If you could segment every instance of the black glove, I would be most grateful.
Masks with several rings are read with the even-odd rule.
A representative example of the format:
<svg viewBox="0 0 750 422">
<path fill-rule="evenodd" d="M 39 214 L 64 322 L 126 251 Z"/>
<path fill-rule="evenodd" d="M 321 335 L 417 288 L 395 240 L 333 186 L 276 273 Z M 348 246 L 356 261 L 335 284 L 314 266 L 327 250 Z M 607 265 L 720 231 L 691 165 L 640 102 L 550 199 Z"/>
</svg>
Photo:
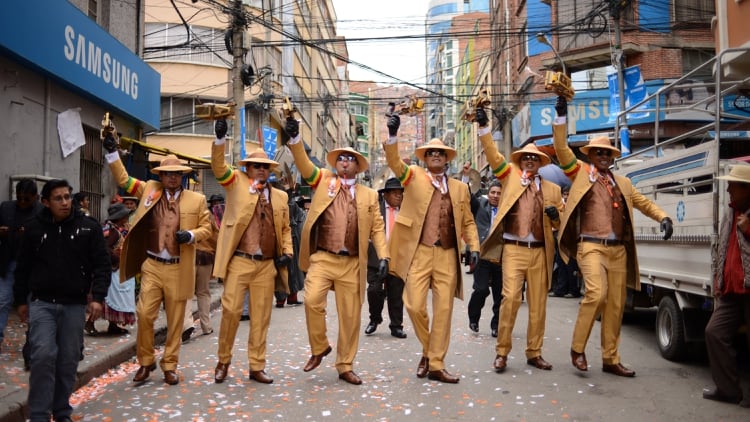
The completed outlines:
<svg viewBox="0 0 750 422">
<path fill-rule="evenodd" d="M 381 259 L 379 263 L 378 270 L 378 280 L 385 280 L 389 272 L 389 264 L 387 259 Z"/>
<path fill-rule="evenodd" d="M 483 107 L 477 107 L 475 113 L 475 120 L 479 125 L 480 127 L 484 127 L 488 125 L 489 120 L 487 115 Z"/>
<path fill-rule="evenodd" d="M 184 230 L 178 230 L 175 234 L 176 241 L 180 244 L 184 244 L 190 242 L 191 238 L 191 236 L 189 232 Z"/>
<path fill-rule="evenodd" d="M 555 105 L 555 109 L 559 117 L 566 116 L 567 114 L 567 100 L 562 96 L 558 96 L 558 98 Z"/>
<path fill-rule="evenodd" d="M 660 231 L 665 233 L 664 234 L 663 240 L 667 240 L 672 236 L 673 232 L 673 224 L 672 220 L 668 217 L 666 217 L 660 221 Z"/>
<path fill-rule="evenodd" d="M 558 209 L 554 206 L 548 206 L 544 208 L 544 210 L 545 214 L 552 220 L 554 221 L 559 220 L 559 213 Z"/>
<path fill-rule="evenodd" d="M 397 136 L 398 130 L 400 126 L 400 118 L 397 114 L 393 114 L 388 118 L 387 122 L 387 126 L 389 134 L 389 136 L 394 137 L 392 136 Z"/>
<path fill-rule="evenodd" d="M 104 140 L 103 141 L 103 148 L 109 153 L 111 153 L 117 151 L 117 143 L 114 138 L 111 134 L 107 134 Z"/>
<path fill-rule="evenodd" d="M 470 257 L 470 266 L 475 268 L 478 263 L 480 256 L 479 252 L 477 251 L 472 251 Z"/>
<path fill-rule="evenodd" d="M 288 266 L 291 262 L 291 257 L 285 254 L 284 254 L 280 256 L 276 258 L 275 258 L 274 262 L 276 267 L 284 267 Z"/>
<path fill-rule="evenodd" d="M 228 130 L 228 126 L 226 120 L 222 119 L 216 121 L 215 126 L 215 134 L 217 139 L 221 139 L 224 138 Z"/>
<path fill-rule="evenodd" d="M 285 130 L 287 134 L 288 134 L 290 138 L 294 138 L 298 136 L 299 134 L 299 122 L 295 119 L 291 117 L 286 118 Z"/>
</svg>

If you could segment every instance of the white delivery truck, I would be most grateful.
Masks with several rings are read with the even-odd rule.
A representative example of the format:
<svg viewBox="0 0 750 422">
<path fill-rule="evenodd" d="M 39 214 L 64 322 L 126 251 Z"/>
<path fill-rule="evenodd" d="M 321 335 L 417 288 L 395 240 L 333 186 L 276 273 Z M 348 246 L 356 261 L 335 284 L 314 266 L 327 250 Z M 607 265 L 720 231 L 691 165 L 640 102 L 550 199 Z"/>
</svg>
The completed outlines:
<svg viewBox="0 0 750 422">
<path fill-rule="evenodd" d="M 651 100 L 655 103 L 654 143 L 648 146 L 640 145 L 635 152 L 616 161 L 615 171 L 630 178 L 637 189 L 667 212 L 674 220 L 674 234 L 670 240 L 663 242 L 658 223 L 634 212 L 634 223 L 640 269 L 641 291 L 628 291 L 627 307 L 658 307 L 655 327 L 658 346 L 663 357 L 675 361 L 685 355 L 689 343 L 702 342 L 705 325 L 713 309 L 712 270 L 718 248 L 718 233 L 720 220 L 727 205 L 726 183 L 715 180 L 716 176 L 725 175 L 736 162 L 750 159 L 750 72 L 735 69 L 738 63 L 750 63 L 750 48 L 726 50 L 678 80 L 666 85 L 641 103 L 633 105 L 626 112 L 634 110 Z M 663 138 L 658 116 L 685 122 L 685 131 L 667 139 Z M 690 93 L 688 102 L 665 106 L 673 92 Z M 712 74 L 711 80 L 696 81 L 696 75 Z"/>
</svg>

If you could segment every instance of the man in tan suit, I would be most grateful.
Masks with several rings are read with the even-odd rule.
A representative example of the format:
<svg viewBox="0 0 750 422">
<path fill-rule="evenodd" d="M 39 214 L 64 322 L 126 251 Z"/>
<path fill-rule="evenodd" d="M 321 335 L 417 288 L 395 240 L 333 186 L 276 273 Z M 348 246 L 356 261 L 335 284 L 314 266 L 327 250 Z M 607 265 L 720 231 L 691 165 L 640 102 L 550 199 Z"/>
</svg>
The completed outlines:
<svg viewBox="0 0 750 422">
<path fill-rule="evenodd" d="M 488 160 L 495 176 L 502 184 L 502 195 L 495 219 L 489 235 L 482 244 L 482 259 L 502 262 L 503 283 L 494 369 L 498 372 L 503 372 L 507 366 L 508 355 L 512 348 L 512 333 L 518 311 L 521 305 L 523 283 L 527 283 L 528 320 L 526 350 L 527 364 L 543 370 L 551 370 L 553 366 L 542 358 L 542 349 L 545 330 L 547 293 L 551 285 L 555 245 L 553 230 L 560 225 L 559 213 L 563 210 L 561 191 L 559 186 L 542 178 L 538 173 L 540 167 L 550 163 L 550 158 L 531 143 L 512 153 L 510 162 L 499 152 L 491 136 L 486 113 L 481 107 L 476 112 L 476 120 L 479 125 L 478 134 Z"/>
<path fill-rule="evenodd" d="M 459 262 L 459 242 L 463 239 L 469 247 L 473 265 L 479 259 L 479 245 L 477 229 L 471 212 L 469 191 L 467 185 L 445 175 L 446 164 L 456 157 L 456 151 L 437 138 L 416 149 L 415 154 L 426 165 L 426 169 L 416 165 L 408 165 L 399 157 L 397 133 L 401 118 L 394 114 L 388 118 L 389 139 L 384 146 L 388 165 L 404 187 L 404 199 L 391 234 L 390 243 L 393 272 L 405 281 L 404 303 L 422 347 L 422 355 L 415 375 L 447 383 L 459 383 L 459 377 L 446 372 L 444 360 L 450 343 L 451 324 L 454 296 L 463 300 L 462 274 Z M 432 289 L 432 327 L 427 310 L 427 296 Z"/>
<path fill-rule="evenodd" d="M 572 183 L 559 231 L 559 251 L 566 264 L 571 257 L 576 257 L 585 285 L 585 295 L 581 302 L 571 344 L 571 361 L 579 371 L 587 371 L 588 367 L 584 350 L 595 320 L 601 313 L 601 340 L 603 371 L 625 377 L 634 377 L 636 372 L 621 365 L 618 347 L 627 286 L 640 291 L 640 280 L 633 229 L 633 208 L 637 208 L 645 215 L 658 222 L 666 240 L 671 236 L 673 229 L 671 220 L 663 210 L 636 190 L 628 178 L 611 173 L 610 169 L 615 158 L 620 157 L 620 151 L 612 146 L 607 136 L 595 138 L 579 150 L 588 156 L 589 164 L 577 159 L 567 142 L 567 103 L 564 97 L 559 97 L 555 108 L 558 115 L 553 124 L 554 148 L 561 167 Z"/>
<path fill-rule="evenodd" d="M 238 164 L 245 167 L 245 173 L 230 167 L 225 161 L 225 135 L 228 127 L 224 120 L 218 120 L 215 127 L 216 136 L 211 155 L 213 174 L 226 191 L 226 206 L 217 244 L 214 271 L 214 276 L 224 279 L 224 288 L 222 296 L 222 314 L 219 338 L 218 357 L 219 361 L 215 369 L 215 383 L 221 383 L 226 379 L 245 297 L 249 290 L 250 326 L 247 351 L 250 368 L 250 379 L 269 385 L 274 380 L 265 373 L 266 357 L 266 341 L 273 305 L 276 280 L 281 284 L 280 290 L 288 292 L 286 267 L 293 255 L 287 193 L 271 186 L 267 179 L 278 163 L 269 159 L 263 150 L 256 150 Z"/>
<path fill-rule="evenodd" d="M 307 156 L 299 135 L 299 122 L 288 117 L 285 129 L 290 138 L 288 145 L 300 174 L 315 191 L 302 232 L 299 261 L 300 268 L 307 273 L 305 281 L 305 307 L 307 327 L 312 354 L 304 368 L 305 373 L 315 369 L 332 350 L 326 335 L 326 303 L 329 290 L 335 290 L 336 303 L 339 323 L 336 366 L 340 379 L 357 386 L 363 382 L 351 369 L 357 352 L 361 317 L 361 309 L 366 289 L 368 247 L 370 238 L 380 260 L 379 268 L 380 278 L 384 279 L 388 272 L 388 256 L 385 237 L 384 222 L 380 212 L 377 192 L 356 183 L 356 175 L 368 169 L 368 162 L 362 155 L 350 147 L 334 149 L 328 153 L 326 160 L 336 173 L 315 166 Z"/>
<path fill-rule="evenodd" d="M 167 336 L 165 350 L 160 364 L 166 383 L 172 385 L 179 383 L 179 377 L 176 372 L 180 347 L 186 302 L 193 296 L 195 285 L 195 244 L 212 236 L 205 195 L 182 189 L 182 177 L 192 172 L 192 168 L 183 165 L 175 155 L 168 155 L 151 172 L 159 176 L 160 182 L 151 180 L 145 182 L 129 176 L 120 159 L 114 139 L 107 137 L 104 141 L 104 147 L 108 152 L 105 156 L 118 186 L 140 201 L 133 218 L 131 228 L 125 239 L 121 253 L 120 272 L 121 283 L 141 272 L 141 288 L 136 310 L 138 325 L 136 354 L 140 365 L 133 382 L 144 382 L 155 368 L 154 345 L 154 324 L 163 301 L 167 319 Z"/>
</svg>

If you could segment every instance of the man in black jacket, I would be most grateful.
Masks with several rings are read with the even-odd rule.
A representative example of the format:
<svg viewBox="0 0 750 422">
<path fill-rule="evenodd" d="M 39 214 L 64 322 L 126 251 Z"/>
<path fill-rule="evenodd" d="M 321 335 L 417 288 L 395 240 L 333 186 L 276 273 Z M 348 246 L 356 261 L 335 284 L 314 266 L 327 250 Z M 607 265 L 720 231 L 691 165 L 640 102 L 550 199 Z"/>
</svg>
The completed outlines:
<svg viewBox="0 0 750 422">
<path fill-rule="evenodd" d="M 96 221 L 73 209 L 72 189 L 67 181 L 58 179 L 47 182 L 42 189 L 42 211 L 27 224 L 21 244 L 15 276 L 14 295 L 21 321 L 30 322 L 31 366 L 28 402 L 31 421 L 49 421 L 51 415 L 57 421 L 71 420 L 72 408 L 68 402 L 74 386 L 83 343 L 83 330 L 86 318 L 87 295 L 90 291 L 93 299 L 88 306 L 93 319 L 101 316 L 105 297 L 111 280 L 111 265 L 101 228 Z"/>
<path fill-rule="evenodd" d="M 502 296 L 502 268 L 499 262 L 492 262 L 481 258 L 474 270 L 474 278 L 473 291 L 468 306 L 469 327 L 474 332 L 478 332 L 481 312 L 487 298 L 491 292 L 493 300 L 492 310 L 493 314 L 490 324 L 492 337 L 497 337 L 498 323 L 498 314 Z M 502 186 L 499 181 L 494 181 L 490 186 L 487 199 L 472 197 L 472 209 L 477 227 L 480 243 L 486 239 L 490 232 L 493 225 L 500 199 Z"/>
</svg>

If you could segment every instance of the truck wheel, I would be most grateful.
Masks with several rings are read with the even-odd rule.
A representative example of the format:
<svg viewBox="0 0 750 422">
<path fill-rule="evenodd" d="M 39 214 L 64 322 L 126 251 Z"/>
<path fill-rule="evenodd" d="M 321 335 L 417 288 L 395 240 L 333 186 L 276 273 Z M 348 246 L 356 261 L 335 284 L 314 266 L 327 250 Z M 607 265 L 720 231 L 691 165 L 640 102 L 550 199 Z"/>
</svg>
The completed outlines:
<svg viewBox="0 0 750 422">
<path fill-rule="evenodd" d="M 661 354 L 666 360 L 676 361 L 680 360 L 684 355 L 686 351 L 684 319 L 682 313 L 673 297 L 665 296 L 660 302 L 658 308 L 655 327 L 657 343 Z"/>
</svg>

